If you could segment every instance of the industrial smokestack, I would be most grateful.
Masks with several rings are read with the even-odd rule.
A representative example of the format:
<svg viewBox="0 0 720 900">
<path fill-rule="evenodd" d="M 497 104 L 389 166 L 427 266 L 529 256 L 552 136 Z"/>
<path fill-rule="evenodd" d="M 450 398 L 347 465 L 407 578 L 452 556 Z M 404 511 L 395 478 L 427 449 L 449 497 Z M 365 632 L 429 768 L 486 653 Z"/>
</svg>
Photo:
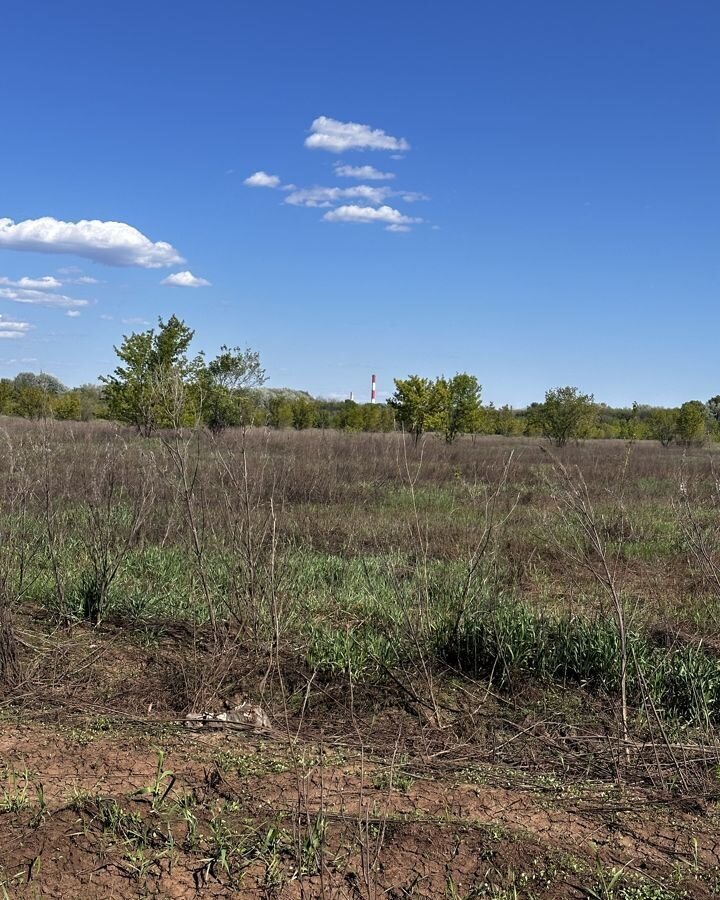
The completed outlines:
<svg viewBox="0 0 720 900">
<path fill-rule="evenodd" d="M 376 375 L 372 373 L 371 384 L 371 402 L 373 405 L 376 401 Z"/>
</svg>

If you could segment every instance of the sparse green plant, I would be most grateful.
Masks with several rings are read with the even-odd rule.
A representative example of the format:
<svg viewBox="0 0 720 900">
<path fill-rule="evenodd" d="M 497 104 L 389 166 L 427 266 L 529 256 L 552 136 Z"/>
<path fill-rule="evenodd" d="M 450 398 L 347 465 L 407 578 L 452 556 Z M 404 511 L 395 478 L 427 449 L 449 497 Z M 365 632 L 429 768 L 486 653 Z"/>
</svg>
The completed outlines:
<svg viewBox="0 0 720 900">
<path fill-rule="evenodd" d="M 234 773 L 241 777 L 262 776 L 268 774 L 277 774 L 287 771 L 290 767 L 289 762 L 278 756 L 272 756 L 261 748 L 258 752 L 246 753 L 231 751 L 221 751 L 217 757 L 217 763 L 221 771 Z"/>
<path fill-rule="evenodd" d="M 0 812 L 16 813 L 28 807 L 30 803 L 29 788 L 30 790 L 30 775 L 29 770 L 25 769 L 20 772 L 11 771 L 7 773 L 7 784 L 3 786 L 0 796 Z"/>
<path fill-rule="evenodd" d="M 202 861 L 205 882 L 212 876 L 216 878 L 221 874 L 230 875 L 232 857 L 241 850 L 237 836 L 223 819 L 214 817 L 209 823 L 210 833 L 206 848 L 206 854 Z"/>
<path fill-rule="evenodd" d="M 265 883 L 268 888 L 279 888 L 283 883 L 284 879 L 281 856 L 283 852 L 290 844 L 289 834 L 276 826 L 272 825 L 267 830 L 261 842 L 258 843 L 256 851 L 257 855 L 265 864 Z"/>
<path fill-rule="evenodd" d="M 320 814 L 312 818 L 308 825 L 300 850 L 300 855 L 298 875 L 312 875 L 317 873 L 322 863 L 322 855 L 327 837 L 328 825 L 324 816 Z"/>
<path fill-rule="evenodd" d="M 408 756 L 401 755 L 393 760 L 387 768 L 376 773 L 373 777 L 373 786 L 379 790 L 397 790 L 405 794 L 416 780 L 408 769 L 409 761 Z"/>
<path fill-rule="evenodd" d="M 153 779 L 150 784 L 141 788 L 136 791 L 136 795 L 151 797 L 151 804 L 153 809 L 157 809 L 162 804 L 174 785 L 175 781 L 175 777 L 172 771 L 164 769 L 164 761 L 165 755 L 164 750 L 159 748 L 156 750 L 158 759 Z"/>
</svg>

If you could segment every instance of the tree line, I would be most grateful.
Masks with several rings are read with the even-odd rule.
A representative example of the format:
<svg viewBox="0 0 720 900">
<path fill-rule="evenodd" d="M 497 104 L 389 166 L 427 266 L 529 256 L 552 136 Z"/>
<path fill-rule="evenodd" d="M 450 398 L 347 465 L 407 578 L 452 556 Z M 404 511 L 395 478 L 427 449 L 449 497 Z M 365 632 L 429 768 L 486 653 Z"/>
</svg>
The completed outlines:
<svg viewBox="0 0 720 900">
<path fill-rule="evenodd" d="M 216 433 L 237 425 L 263 425 L 278 428 L 331 428 L 353 431 L 388 431 L 402 429 L 418 439 L 425 433 L 436 433 L 450 443 L 462 434 L 543 435 L 559 445 L 582 438 L 619 438 L 629 440 L 659 440 L 665 447 L 674 441 L 685 444 L 720 439 L 720 395 L 705 401 L 691 400 L 673 409 L 634 404 L 628 409 L 615 409 L 596 402 L 593 396 L 569 385 L 546 391 L 544 399 L 522 410 L 483 404 L 479 379 L 467 373 L 430 379 L 415 375 L 395 380 L 395 390 L 385 405 L 313 398 L 305 392 L 264 388 L 266 376 L 257 352 L 249 348 L 222 346 L 216 356 L 208 360 L 204 354 L 189 355 L 194 331 L 174 315 L 166 322 L 160 319 L 157 327 L 127 335 L 115 350 L 120 364 L 98 384 L 69 389 L 49 374 L 21 373 L 12 379 L 0 379 L 0 415 L 85 421 L 108 418 L 134 426 L 145 437 L 160 429 L 201 424 Z"/>
</svg>

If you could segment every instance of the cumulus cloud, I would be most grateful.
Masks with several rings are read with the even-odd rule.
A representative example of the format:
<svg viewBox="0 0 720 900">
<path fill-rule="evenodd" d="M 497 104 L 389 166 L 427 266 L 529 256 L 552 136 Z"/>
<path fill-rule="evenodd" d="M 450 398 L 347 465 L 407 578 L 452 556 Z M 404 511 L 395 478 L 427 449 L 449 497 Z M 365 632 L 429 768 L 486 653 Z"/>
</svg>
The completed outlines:
<svg viewBox="0 0 720 900">
<path fill-rule="evenodd" d="M 377 181 L 390 180 L 396 177 L 394 173 L 387 172 L 383 172 L 370 165 L 357 166 L 347 165 L 342 165 L 336 162 L 335 167 L 335 174 L 340 177 L 354 178 L 360 180 L 366 180 Z"/>
<path fill-rule="evenodd" d="M 66 308 L 75 308 L 88 305 L 88 301 L 57 293 L 64 283 L 53 276 L 31 277 L 24 276 L 17 280 L 13 280 L 6 277 L 0 277 L 0 299 L 31 305 Z"/>
<path fill-rule="evenodd" d="M 53 290 L 61 287 L 62 283 L 52 276 L 44 276 L 37 278 L 23 277 L 16 281 L 4 277 L 0 277 L 0 285 L 14 287 L 18 287 L 24 289 Z"/>
<path fill-rule="evenodd" d="M 47 217 L 16 223 L 8 218 L 0 218 L 0 248 L 58 254 L 72 254 L 113 266 L 135 266 L 143 268 L 159 268 L 185 262 L 177 251 L 170 243 L 152 241 L 137 229 L 125 223 L 111 221 L 83 220 L 76 222 L 66 222 Z"/>
<path fill-rule="evenodd" d="M 314 120 L 311 126 L 311 134 L 305 139 L 305 146 L 311 149 L 320 149 L 336 153 L 340 153 L 350 150 L 380 150 L 405 151 L 410 149 L 409 143 L 403 138 L 399 138 L 389 135 L 381 129 L 374 129 L 367 125 L 351 122 L 343 122 L 324 116 L 320 116 Z"/>
<path fill-rule="evenodd" d="M 244 183 L 252 187 L 265 187 L 285 192 L 284 203 L 298 207 L 327 209 L 323 217 L 327 221 L 334 222 L 381 223 L 390 231 L 399 232 L 411 230 L 411 226 L 425 220 L 407 215 L 389 204 L 402 201 L 409 203 L 430 199 L 420 192 L 403 190 L 379 182 L 392 182 L 396 174 L 370 165 L 347 165 L 337 160 L 333 166 L 335 176 L 339 179 L 354 179 L 360 183 L 349 187 L 335 186 L 322 186 L 298 187 L 292 184 L 283 184 L 278 176 L 260 170 L 246 178 Z M 402 158 L 402 154 L 411 148 L 406 138 L 394 136 L 380 129 L 355 122 L 344 122 L 321 115 L 313 121 L 304 145 L 311 149 L 320 149 L 338 154 L 350 150 L 388 150 L 393 158 Z M 172 283 L 173 275 L 164 283 Z"/>
<path fill-rule="evenodd" d="M 78 310 L 70 309 L 71 310 L 67 310 L 66 315 L 68 317 L 75 318 L 80 316 L 81 314 Z"/>
<path fill-rule="evenodd" d="M 388 230 L 396 231 L 401 230 L 407 230 L 410 225 L 422 222 L 420 218 L 409 217 L 398 210 L 386 205 L 378 207 L 353 205 L 343 205 L 328 212 L 323 216 L 324 220 L 331 222 L 341 222 L 367 224 L 372 223 L 381 223 L 386 225 Z"/>
<path fill-rule="evenodd" d="M 269 174 L 263 171 L 258 171 L 246 178 L 243 183 L 248 186 L 253 187 L 276 188 L 280 186 L 281 180 L 278 176 Z"/>
<path fill-rule="evenodd" d="M 189 271 L 181 271 L 170 275 L 161 282 L 164 285 L 195 288 L 212 285 L 208 280 L 195 276 Z"/>
<path fill-rule="evenodd" d="M 297 190 L 287 196 L 285 202 L 292 205 L 310 207 L 331 207 L 345 199 L 353 199 L 362 200 L 371 205 L 379 205 L 383 203 L 390 193 L 388 188 L 365 185 L 359 185 L 348 188 L 330 187 L 315 187 Z"/>
<path fill-rule="evenodd" d="M 0 338 L 5 339 L 16 339 L 24 337 L 30 327 L 29 323 L 18 321 L 7 320 L 4 316 L 0 314 Z"/>
<path fill-rule="evenodd" d="M 12 287 L 0 287 L 0 299 L 31 305 L 66 308 L 75 308 L 87 306 L 88 300 L 73 298 L 62 294 L 50 293 L 34 289 L 24 289 Z"/>
</svg>

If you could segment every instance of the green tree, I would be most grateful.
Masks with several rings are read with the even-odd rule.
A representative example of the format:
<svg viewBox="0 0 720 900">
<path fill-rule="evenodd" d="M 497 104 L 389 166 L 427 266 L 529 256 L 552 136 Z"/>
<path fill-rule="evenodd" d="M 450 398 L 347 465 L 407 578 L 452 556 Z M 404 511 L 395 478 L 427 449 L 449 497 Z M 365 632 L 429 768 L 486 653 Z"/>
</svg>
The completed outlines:
<svg viewBox="0 0 720 900">
<path fill-rule="evenodd" d="M 232 348 L 222 345 L 219 355 L 209 362 L 200 373 L 201 399 L 204 420 L 210 429 L 216 433 L 222 431 L 225 427 L 244 424 L 254 420 L 257 410 L 247 394 L 248 388 L 259 387 L 266 381 L 265 372 L 261 366 L 259 354 L 249 348 L 243 350 L 239 347 Z"/>
<path fill-rule="evenodd" d="M 676 425 L 676 436 L 680 442 L 687 445 L 702 442 L 706 432 L 706 406 L 696 399 L 682 404 L 677 414 Z"/>
<path fill-rule="evenodd" d="M 42 373 L 37 374 L 30 372 L 23 372 L 16 375 L 13 382 L 16 389 L 31 388 L 39 390 L 51 396 L 57 396 L 67 391 L 67 388 L 54 376 L 47 373 Z"/>
<path fill-rule="evenodd" d="M 167 322 L 158 319 L 158 330 L 152 329 L 124 337 L 121 346 L 113 348 L 123 364 L 117 367 L 112 375 L 101 378 L 105 386 L 104 393 L 110 416 L 115 419 L 135 426 L 140 434 L 149 437 L 156 428 L 179 424 L 178 420 L 187 421 L 192 417 L 191 394 L 183 391 L 180 410 L 178 405 L 179 389 L 196 384 L 203 365 L 201 355 L 192 360 L 188 359 L 188 350 L 195 332 L 174 315 Z"/>
<path fill-rule="evenodd" d="M 677 426 L 678 410 L 659 408 L 651 411 L 648 422 L 648 432 L 652 439 L 658 440 L 663 447 L 668 447 L 677 435 Z"/>
<path fill-rule="evenodd" d="M 270 397 L 267 401 L 267 415 L 268 423 L 271 427 L 280 428 L 284 428 L 291 427 L 293 423 L 293 408 L 291 403 L 287 398 L 275 395 Z"/>
<path fill-rule="evenodd" d="M 481 388 L 476 377 L 465 373 L 459 373 L 449 380 L 442 377 L 437 379 L 433 387 L 435 415 L 448 443 L 452 443 L 458 434 L 469 433 L 475 434 L 480 428 L 482 416 L 482 409 L 480 403 Z"/>
<path fill-rule="evenodd" d="M 392 409 L 386 405 L 380 404 L 365 403 L 358 406 L 359 414 L 359 426 L 361 430 L 372 432 L 385 432 L 392 431 L 394 424 L 394 418 Z"/>
<path fill-rule="evenodd" d="M 336 427 L 348 431 L 359 431 L 363 430 L 364 406 L 359 405 L 354 400 L 346 399 L 342 404 L 336 418 Z"/>
<path fill-rule="evenodd" d="M 292 423 L 294 428 L 298 430 L 303 430 L 314 426 L 316 419 L 316 411 L 315 404 L 309 399 L 303 397 L 299 397 L 292 402 Z"/>
<path fill-rule="evenodd" d="M 706 417 L 708 426 L 708 430 L 716 441 L 720 435 L 720 396 L 714 396 L 707 401 L 705 405 L 706 409 Z"/>
<path fill-rule="evenodd" d="M 45 418 L 51 414 L 51 396 L 39 387 L 26 386 L 16 389 L 13 405 L 13 413 L 22 417 L 34 419 Z"/>
<path fill-rule="evenodd" d="M 53 399 L 51 406 L 53 414 L 58 420 L 72 420 L 79 421 L 81 418 L 81 404 L 79 396 L 73 391 L 69 391 Z"/>
<path fill-rule="evenodd" d="M 510 406 L 506 404 L 501 407 L 494 409 L 489 422 L 494 433 L 505 436 L 511 436 L 521 433 L 523 429 L 523 425 L 522 420 L 518 417 Z"/>
<path fill-rule="evenodd" d="M 639 404 L 634 401 L 630 409 L 622 409 L 616 412 L 616 416 L 618 423 L 618 437 L 630 441 L 636 440 L 641 436 L 642 428 L 639 413 Z"/>
<path fill-rule="evenodd" d="M 593 395 L 583 394 L 577 387 L 568 386 L 546 391 L 544 403 L 533 405 L 528 411 L 528 420 L 530 425 L 537 428 L 546 437 L 554 441 L 557 446 L 563 446 L 570 440 L 577 440 L 587 436 L 595 421 L 597 408 L 595 404 Z"/>
<path fill-rule="evenodd" d="M 77 397 L 80 404 L 80 419 L 83 421 L 88 421 L 99 418 L 107 418 L 108 414 L 108 410 L 103 399 L 103 390 L 102 386 L 93 384 L 85 384 L 71 391 Z"/>
<path fill-rule="evenodd" d="M 709 415 L 714 419 L 716 423 L 720 423 L 720 395 L 716 395 L 707 401 L 706 406 Z"/>
<path fill-rule="evenodd" d="M 417 442 L 424 431 L 429 430 L 437 426 L 437 420 L 438 410 L 437 406 L 438 394 L 432 381 L 417 375 L 412 375 L 405 379 L 395 379 L 395 392 L 387 402 L 395 411 L 397 421 L 402 425 L 404 429 L 412 434 Z"/>
<path fill-rule="evenodd" d="M 8 415 L 12 414 L 14 405 L 15 391 L 13 383 L 10 379 L 0 379 L 0 415 Z"/>
</svg>

